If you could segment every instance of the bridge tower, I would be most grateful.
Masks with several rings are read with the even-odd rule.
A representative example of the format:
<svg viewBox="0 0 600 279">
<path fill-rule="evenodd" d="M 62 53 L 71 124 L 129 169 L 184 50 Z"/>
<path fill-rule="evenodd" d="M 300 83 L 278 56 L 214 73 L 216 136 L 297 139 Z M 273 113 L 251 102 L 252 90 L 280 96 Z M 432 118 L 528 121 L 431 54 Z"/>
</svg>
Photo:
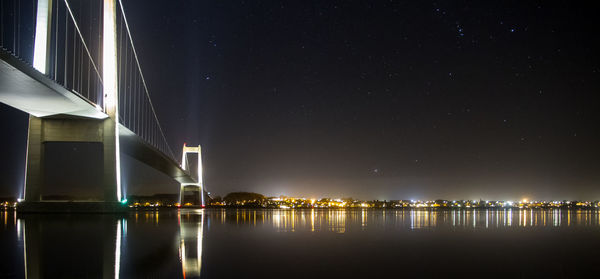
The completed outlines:
<svg viewBox="0 0 600 279">
<path fill-rule="evenodd" d="M 93 205 L 87 204 L 81 207 L 70 208 L 66 210 L 113 211 L 119 208 L 120 202 L 124 199 L 121 188 L 120 167 L 118 86 L 116 24 L 116 0 L 103 0 L 103 40 L 102 44 L 103 54 L 103 70 L 102 74 L 103 86 L 103 99 L 104 111 L 109 117 L 102 119 L 96 119 L 63 115 L 48 117 L 36 117 L 30 114 L 27 146 L 25 182 L 22 199 L 22 204 L 23 211 L 53 211 L 48 208 L 49 203 L 43 202 L 44 176 L 44 162 L 45 144 L 51 142 L 97 142 L 102 144 L 103 149 L 103 166 L 102 175 L 103 199 Z M 43 73 L 48 72 L 48 55 L 50 48 L 48 41 L 50 26 L 52 22 L 52 0 L 38 0 L 34 47 L 34 68 Z M 80 186 L 85 187 L 85 182 Z"/>
<path fill-rule="evenodd" d="M 192 154 L 196 153 L 198 158 L 198 176 L 197 183 L 182 183 L 180 190 L 180 205 L 185 205 L 184 196 L 185 191 L 193 191 L 198 193 L 202 208 L 205 206 L 204 199 L 203 190 L 203 174 L 201 154 L 201 146 L 193 147 L 187 146 L 185 142 L 183 146 L 182 157 L 182 166 L 181 164 L 183 170 L 188 170 L 189 167 L 187 161 L 187 154 L 191 153 Z"/>
</svg>

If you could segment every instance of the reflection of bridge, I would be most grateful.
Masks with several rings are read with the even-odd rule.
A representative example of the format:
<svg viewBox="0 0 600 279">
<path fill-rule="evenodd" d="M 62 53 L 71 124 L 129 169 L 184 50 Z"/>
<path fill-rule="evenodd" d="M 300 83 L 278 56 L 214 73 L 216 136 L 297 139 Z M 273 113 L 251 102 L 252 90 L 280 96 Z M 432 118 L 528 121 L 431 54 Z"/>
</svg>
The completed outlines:
<svg viewBox="0 0 600 279">
<path fill-rule="evenodd" d="M 128 229 L 128 222 L 137 223 L 137 217 L 128 219 L 121 216 L 97 214 L 95 215 L 79 214 L 61 215 L 51 214 L 28 214 L 10 219 L 16 221 L 17 239 L 23 251 L 24 278 L 78 278 L 91 276 L 109 278 L 148 277 L 158 277 L 160 269 L 147 266 L 142 271 L 138 268 L 156 253 L 152 250 L 141 252 L 129 239 L 137 239 L 139 243 L 144 243 L 151 235 L 139 228 Z M 166 250 L 172 253 L 163 254 L 158 263 L 154 262 L 157 267 L 178 257 L 181 264 L 181 274 L 183 278 L 200 278 L 201 271 L 204 218 L 206 213 L 203 209 L 183 209 L 177 212 L 177 223 L 167 222 L 160 231 L 154 230 L 154 233 L 171 235 L 163 240 L 168 239 Z M 146 212 L 146 217 L 142 222 L 158 223 L 160 211 Z M 178 275 L 169 270 L 168 278 L 173 278 Z M 169 241 L 177 234 L 178 242 Z M 82 260 L 88 263 L 80 264 Z M 69 229 L 65 230 L 66 225 Z"/>
<path fill-rule="evenodd" d="M 51 142 L 94 142 L 102 144 L 103 162 L 102 178 L 103 199 L 94 210 L 111 210 L 118 207 L 119 202 L 126 201 L 121 184 L 120 156 L 123 152 L 180 182 L 183 188 L 196 187 L 202 194 L 201 170 L 196 181 L 186 169 L 185 155 L 190 147 L 184 147 L 182 163 L 177 162 L 159 122 L 143 76 L 121 0 L 84 1 L 64 0 L 39 0 L 30 6 L 12 1 L 3 1 L 0 44 L 0 101 L 8 105 L 30 114 L 27 151 L 26 178 L 22 199 L 23 209 L 44 210 L 50 204 L 43 201 L 45 144 Z"/>
<path fill-rule="evenodd" d="M 183 277 L 186 278 L 199 278 L 201 273 L 203 232 L 203 228 L 205 212 L 201 212 L 186 212 L 183 214 L 179 211 L 178 219 L 180 227 L 180 242 L 179 251 L 182 265 Z"/>
</svg>

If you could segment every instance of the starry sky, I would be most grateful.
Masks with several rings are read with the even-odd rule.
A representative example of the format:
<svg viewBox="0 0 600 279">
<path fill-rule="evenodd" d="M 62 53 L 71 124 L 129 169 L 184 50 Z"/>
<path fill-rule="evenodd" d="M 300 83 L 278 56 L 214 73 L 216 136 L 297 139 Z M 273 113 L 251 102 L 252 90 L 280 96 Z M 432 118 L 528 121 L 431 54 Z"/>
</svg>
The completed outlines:
<svg viewBox="0 0 600 279">
<path fill-rule="evenodd" d="M 513 1 L 174 1 L 123 0 L 140 59 L 157 112 L 172 148 L 179 153 L 182 143 L 202 144 L 206 187 L 213 194 L 222 195 L 234 191 L 253 191 L 271 195 L 351 197 L 367 199 L 537 199 L 600 199 L 599 103 L 595 97 L 600 88 L 600 50 L 595 9 L 583 2 Z M 2 105 L 0 109 L 2 127 L 12 127 L 16 134 L 3 138 L 2 191 L 8 195 L 18 190 L 23 171 L 6 162 L 23 162 L 27 116 Z M 177 185 L 139 163 L 129 162 L 141 175 L 130 173 L 130 193 L 178 192 Z"/>
</svg>

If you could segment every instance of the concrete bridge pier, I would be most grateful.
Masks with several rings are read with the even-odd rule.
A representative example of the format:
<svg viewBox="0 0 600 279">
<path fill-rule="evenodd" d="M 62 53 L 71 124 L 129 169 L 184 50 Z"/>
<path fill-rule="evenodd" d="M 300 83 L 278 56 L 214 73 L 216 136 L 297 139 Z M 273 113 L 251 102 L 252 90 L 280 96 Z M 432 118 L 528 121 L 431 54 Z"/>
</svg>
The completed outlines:
<svg viewBox="0 0 600 279">
<path fill-rule="evenodd" d="M 192 206 L 199 206 L 197 205 L 203 206 L 202 200 L 203 200 L 202 194 L 203 191 L 201 186 L 197 184 L 181 184 L 180 193 L 180 205 L 185 207 L 187 202 L 188 203 L 192 204 Z M 196 195 L 197 195 L 197 199 L 191 200 L 186 200 L 185 197 L 185 192 L 193 192 L 195 196 Z M 189 206 L 191 205 L 186 205 Z"/>
<path fill-rule="evenodd" d="M 60 117 L 42 118 L 30 116 L 27 148 L 26 177 L 24 191 L 24 200 L 19 204 L 22 211 L 78 211 L 109 212 L 122 210 L 118 173 L 119 159 L 117 148 L 118 138 L 115 121 L 110 118 L 102 119 L 89 119 L 64 116 Z M 71 201 L 44 201 L 43 194 L 45 188 L 50 185 L 45 185 L 45 144 L 51 142 L 97 142 L 102 144 L 103 160 L 102 180 L 103 196 L 102 200 L 81 202 Z M 85 181 L 80 187 L 85 187 Z"/>
</svg>

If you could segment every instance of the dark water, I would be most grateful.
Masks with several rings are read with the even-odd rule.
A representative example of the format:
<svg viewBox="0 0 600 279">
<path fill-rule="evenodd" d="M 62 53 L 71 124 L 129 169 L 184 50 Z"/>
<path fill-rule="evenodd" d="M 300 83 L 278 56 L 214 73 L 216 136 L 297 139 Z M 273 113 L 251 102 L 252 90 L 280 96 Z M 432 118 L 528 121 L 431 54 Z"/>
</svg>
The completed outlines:
<svg viewBox="0 0 600 279">
<path fill-rule="evenodd" d="M 593 210 L 472 210 L 455 211 L 362 210 L 227 210 L 142 211 L 121 216 L 109 215 L 43 215 L 39 214 L 19 215 L 11 211 L 0 211 L 0 242 L 1 246 L 0 278 L 280 278 L 395 278 L 399 277 L 480 278 L 580 278 L 584 276 L 595 279 L 600 272 L 600 213 Z"/>
</svg>

